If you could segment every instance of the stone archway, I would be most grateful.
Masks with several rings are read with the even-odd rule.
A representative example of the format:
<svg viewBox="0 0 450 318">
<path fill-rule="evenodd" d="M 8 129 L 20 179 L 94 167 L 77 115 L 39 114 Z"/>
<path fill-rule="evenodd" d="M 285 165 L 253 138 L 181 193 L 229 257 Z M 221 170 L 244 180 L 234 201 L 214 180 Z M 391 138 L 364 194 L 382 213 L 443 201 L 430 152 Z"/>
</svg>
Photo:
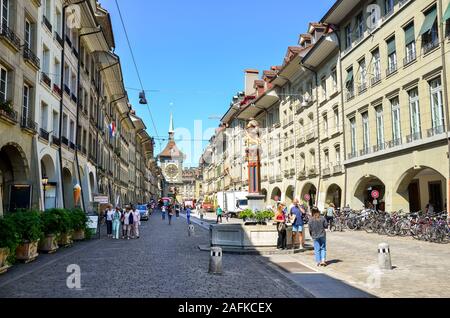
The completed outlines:
<svg viewBox="0 0 450 318">
<path fill-rule="evenodd" d="M 425 211 L 427 205 L 431 202 L 435 212 L 443 212 L 446 208 L 445 204 L 447 189 L 447 182 L 445 177 L 438 171 L 432 168 L 424 166 L 410 168 L 403 173 L 394 188 L 393 209 L 397 210 L 401 209 L 407 211 L 415 212 L 420 211 Z"/>
<path fill-rule="evenodd" d="M 267 193 L 268 194 L 266 189 L 264 188 L 261 190 L 261 194 L 264 195 L 264 202 L 267 203 L 268 203 L 267 197 Z"/>
<path fill-rule="evenodd" d="M 385 210 L 386 190 L 385 184 L 377 177 L 373 175 L 368 175 L 361 178 L 356 184 L 353 191 L 352 208 L 355 209 L 374 207 L 377 209 L 384 211 Z M 371 196 L 371 192 L 375 190 L 379 192 L 379 198 L 375 201 Z"/>
<path fill-rule="evenodd" d="M 272 191 L 271 196 L 271 200 L 278 201 L 282 200 L 281 199 L 281 190 L 277 187 L 275 187 Z"/>
<path fill-rule="evenodd" d="M 9 143 L 0 148 L 0 215 L 2 215 L 4 211 L 11 211 L 20 208 L 28 209 L 31 205 L 31 188 L 29 176 L 29 166 L 24 152 L 18 144 L 13 143 Z M 16 187 L 16 185 L 21 185 L 20 187 Z"/>
<path fill-rule="evenodd" d="M 311 207 L 315 206 L 316 202 L 317 190 L 316 186 L 313 184 L 308 182 L 304 185 L 302 190 L 301 193 L 301 200 L 306 201 L 309 206 L 310 207 Z M 306 199 L 307 196 L 309 196 L 309 200 Z"/>
<path fill-rule="evenodd" d="M 74 186 L 73 177 L 71 171 L 67 168 L 63 168 L 63 173 L 64 193 L 64 204 L 65 208 L 75 208 L 74 203 L 73 190 Z"/>
<path fill-rule="evenodd" d="M 329 186 L 327 190 L 325 204 L 328 205 L 332 202 L 336 208 L 340 208 L 342 205 L 342 190 L 337 184 L 333 184 Z"/>
<path fill-rule="evenodd" d="M 294 188 L 291 184 L 291 186 L 288 186 L 287 190 L 286 188 L 285 199 L 286 203 L 288 206 L 293 202 L 294 198 Z"/>
<path fill-rule="evenodd" d="M 56 175 L 56 169 L 54 161 L 50 155 L 46 154 L 41 159 L 41 178 L 47 178 L 48 182 L 46 186 L 42 185 L 42 199 L 43 197 L 42 203 L 44 207 L 44 210 L 55 208 L 57 207 L 57 191 L 58 179 Z"/>
</svg>

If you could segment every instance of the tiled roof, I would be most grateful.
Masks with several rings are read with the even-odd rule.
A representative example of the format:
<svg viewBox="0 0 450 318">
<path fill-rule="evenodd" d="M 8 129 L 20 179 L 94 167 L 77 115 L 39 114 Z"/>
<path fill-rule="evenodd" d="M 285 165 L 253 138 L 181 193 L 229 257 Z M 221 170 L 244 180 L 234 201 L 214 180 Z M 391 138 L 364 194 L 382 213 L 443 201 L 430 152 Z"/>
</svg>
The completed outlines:
<svg viewBox="0 0 450 318">
<path fill-rule="evenodd" d="M 163 157 L 178 158 L 182 158 L 185 156 L 184 155 L 178 148 L 175 142 L 176 141 L 170 140 L 163 151 L 157 156 L 159 157 Z"/>
</svg>

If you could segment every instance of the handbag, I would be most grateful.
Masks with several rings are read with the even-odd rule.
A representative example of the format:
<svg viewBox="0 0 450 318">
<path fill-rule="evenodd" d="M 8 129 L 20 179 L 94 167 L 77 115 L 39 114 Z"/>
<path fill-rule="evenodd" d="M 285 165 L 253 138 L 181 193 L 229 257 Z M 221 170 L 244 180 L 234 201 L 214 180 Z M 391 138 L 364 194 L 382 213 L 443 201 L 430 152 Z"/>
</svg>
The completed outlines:
<svg viewBox="0 0 450 318">
<path fill-rule="evenodd" d="M 286 224 L 283 222 L 279 222 L 277 226 L 278 231 L 283 232 L 281 231 L 286 231 Z"/>
</svg>

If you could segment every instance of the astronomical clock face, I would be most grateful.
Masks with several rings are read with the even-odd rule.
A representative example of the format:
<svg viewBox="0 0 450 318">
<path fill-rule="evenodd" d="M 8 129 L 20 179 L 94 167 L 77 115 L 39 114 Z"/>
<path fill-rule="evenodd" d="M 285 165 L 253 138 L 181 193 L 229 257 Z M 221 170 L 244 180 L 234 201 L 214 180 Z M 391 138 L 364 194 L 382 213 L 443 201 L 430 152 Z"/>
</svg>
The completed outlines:
<svg viewBox="0 0 450 318">
<path fill-rule="evenodd" d="M 173 179 L 177 177 L 179 173 L 178 166 L 175 164 L 168 164 L 165 169 L 166 174 L 168 177 Z"/>
</svg>

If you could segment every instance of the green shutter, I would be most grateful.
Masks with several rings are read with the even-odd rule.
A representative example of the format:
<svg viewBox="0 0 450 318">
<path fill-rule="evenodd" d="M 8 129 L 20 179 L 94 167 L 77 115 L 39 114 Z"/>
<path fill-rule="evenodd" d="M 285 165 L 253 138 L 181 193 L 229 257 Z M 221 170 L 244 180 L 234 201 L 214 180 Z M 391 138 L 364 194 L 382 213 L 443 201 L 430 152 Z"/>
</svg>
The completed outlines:
<svg viewBox="0 0 450 318">
<path fill-rule="evenodd" d="M 446 11 L 445 12 L 444 16 L 443 17 L 443 21 L 448 21 L 446 20 L 450 19 L 450 3 Z"/>
<path fill-rule="evenodd" d="M 348 85 L 353 79 L 353 70 L 349 70 L 347 76 L 346 81 L 346 85 Z"/>
<path fill-rule="evenodd" d="M 405 30 L 405 44 L 407 45 L 415 41 L 415 33 L 414 24 L 410 24 Z"/>
<path fill-rule="evenodd" d="M 437 18 L 437 12 L 436 8 L 434 8 L 428 12 L 426 16 L 419 35 L 423 35 L 431 30 Z"/>
<path fill-rule="evenodd" d="M 390 55 L 396 51 L 395 38 L 395 37 L 391 39 L 387 42 L 388 50 L 388 55 Z"/>
</svg>

